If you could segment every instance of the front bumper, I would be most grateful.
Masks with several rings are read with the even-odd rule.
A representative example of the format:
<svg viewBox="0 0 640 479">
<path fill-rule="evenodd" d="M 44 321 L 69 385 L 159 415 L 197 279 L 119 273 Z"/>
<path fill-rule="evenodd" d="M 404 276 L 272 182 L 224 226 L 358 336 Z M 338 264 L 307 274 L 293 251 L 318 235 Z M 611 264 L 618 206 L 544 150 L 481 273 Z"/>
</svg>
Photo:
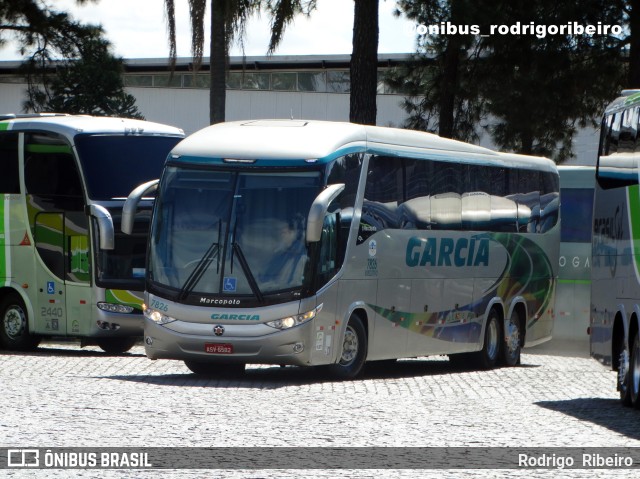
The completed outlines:
<svg viewBox="0 0 640 479">
<path fill-rule="evenodd" d="M 220 336 L 214 335 L 214 324 L 188 323 L 180 320 L 166 325 L 160 325 L 146 318 L 144 322 L 145 353 L 151 359 L 172 359 L 219 363 L 236 363 L 269 364 L 311 366 L 313 320 L 298 326 L 283 330 L 277 330 L 263 324 L 229 324 L 222 325 L 226 332 Z M 220 353 L 210 353 L 206 351 L 206 345 L 231 345 L 233 350 L 232 354 Z"/>
</svg>

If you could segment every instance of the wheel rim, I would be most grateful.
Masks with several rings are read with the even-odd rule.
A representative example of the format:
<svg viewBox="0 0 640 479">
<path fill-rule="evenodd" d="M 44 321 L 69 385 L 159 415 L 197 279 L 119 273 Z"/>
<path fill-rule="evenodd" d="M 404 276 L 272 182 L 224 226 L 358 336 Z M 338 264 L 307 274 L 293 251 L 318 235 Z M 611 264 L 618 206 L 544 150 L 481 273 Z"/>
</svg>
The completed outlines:
<svg viewBox="0 0 640 479">
<path fill-rule="evenodd" d="M 487 353 L 489 358 L 493 359 L 497 357 L 499 340 L 498 335 L 498 326 L 495 317 L 489 324 L 488 328 L 487 345 Z"/>
<path fill-rule="evenodd" d="M 24 313 L 18 306 L 11 306 L 6 311 L 3 320 L 3 325 L 6 335 L 11 339 L 19 338 L 23 330 L 26 320 Z"/>
<path fill-rule="evenodd" d="M 514 356 L 516 354 L 520 344 L 519 331 L 518 325 L 511 318 L 507 323 L 506 327 L 507 329 L 505 337 L 506 339 L 506 345 L 507 351 L 510 356 Z"/>
<path fill-rule="evenodd" d="M 631 372 L 632 377 L 633 391 L 635 396 L 638 397 L 640 390 L 640 343 L 637 339 L 634 343 L 633 362 Z"/>
<path fill-rule="evenodd" d="M 357 355 L 358 349 L 359 344 L 357 335 L 352 326 L 348 326 L 345 332 L 345 334 L 340 362 L 340 364 L 344 365 L 348 365 L 354 361 Z"/>
</svg>

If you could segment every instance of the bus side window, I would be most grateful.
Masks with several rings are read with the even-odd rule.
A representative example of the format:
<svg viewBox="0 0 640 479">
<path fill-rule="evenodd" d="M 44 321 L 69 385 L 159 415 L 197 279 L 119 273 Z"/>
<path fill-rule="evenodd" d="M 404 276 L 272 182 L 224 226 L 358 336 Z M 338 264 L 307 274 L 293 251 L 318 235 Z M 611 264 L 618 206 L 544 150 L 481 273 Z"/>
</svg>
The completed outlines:
<svg viewBox="0 0 640 479">
<path fill-rule="evenodd" d="M 27 134 L 25 141 L 25 184 L 27 193 L 44 199 L 50 202 L 54 208 L 61 210 L 82 211 L 84 205 L 81 180 L 71 149 L 64 139 L 52 134 Z"/>
<path fill-rule="evenodd" d="M 18 134 L 14 132 L 4 132 L 0 134 L 0 171 L 3 171 L 0 175 L 0 193 L 20 193 L 19 180 L 18 151 Z"/>
<path fill-rule="evenodd" d="M 330 165 L 327 174 L 327 184 L 334 184 L 345 183 L 345 188 L 330 205 L 324 223 L 321 241 L 320 261 L 318 265 L 318 274 L 321 285 L 327 283 L 341 267 L 345 258 L 347 243 L 351 226 L 357 190 L 363 159 L 363 154 L 350 154 L 338 159 Z"/>
<path fill-rule="evenodd" d="M 610 126 L 608 131 L 606 151 L 606 155 L 617 153 L 618 149 L 618 145 L 620 132 L 621 118 L 622 113 L 617 113 L 612 115 Z"/>
<path fill-rule="evenodd" d="M 638 163 L 635 151 L 636 147 L 638 123 L 638 107 L 610 114 L 603 122 L 596 174 L 598 182 L 603 189 L 611 188 L 638 184 Z"/>
<path fill-rule="evenodd" d="M 633 153 L 635 148 L 637 120 L 637 113 L 635 108 L 624 111 L 622 115 L 618 143 L 618 148 L 617 153 Z"/>
</svg>

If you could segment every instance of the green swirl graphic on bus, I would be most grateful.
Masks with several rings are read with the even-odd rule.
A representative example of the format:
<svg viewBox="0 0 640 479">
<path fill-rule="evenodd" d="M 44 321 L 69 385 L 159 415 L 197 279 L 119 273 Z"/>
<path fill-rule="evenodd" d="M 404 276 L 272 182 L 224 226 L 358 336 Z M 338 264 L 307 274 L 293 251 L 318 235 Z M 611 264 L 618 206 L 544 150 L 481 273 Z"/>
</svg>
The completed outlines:
<svg viewBox="0 0 640 479">
<path fill-rule="evenodd" d="M 478 340 L 481 330 L 478 319 L 484 315 L 492 299 L 496 297 L 504 298 L 507 304 L 512 298 L 521 297 L 525 300 L 528 313 L 527 329 L 533 326 L 551 305 L 555 288 L 555 280 L 551 263 L 541 247 L 526 237 L 503 233 L 488 233 L 468 238 L 441 238 L 438 243 L 435 238 L 410 238 L 407 244 L 407 265 L 411 267 L 418 266 L 445 266 L 488 265 L 489 255 L 489 242 L 494 241 L 503 246 L 508 256 L 504 269 L 494 283 L 488 288 L 473 302 L 453 309 L 429 312 L 411 312 L 385 308 L 375 305 L 367 304 L 378 314 L 396 325 L 425 336 L 453 342 Z"/>
</svg>

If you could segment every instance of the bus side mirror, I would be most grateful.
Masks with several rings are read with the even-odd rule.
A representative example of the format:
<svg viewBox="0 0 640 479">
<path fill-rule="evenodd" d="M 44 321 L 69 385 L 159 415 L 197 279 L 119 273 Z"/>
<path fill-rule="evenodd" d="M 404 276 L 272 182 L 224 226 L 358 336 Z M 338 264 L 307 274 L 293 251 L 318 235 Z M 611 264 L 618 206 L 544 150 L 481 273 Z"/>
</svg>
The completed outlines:
<svg viewBox="0 0 640 479">
<path fill-rule="evenodd" d="M 160 181 L 157 179 L 142 184 L 135 188 L 129 195 L 126 200 L 122 210 L 121 229 L 122 232 L 128 235 L 132 234 L 136 210 L 141 199 L 146 195 L 156 190 Z"/>
<path fill-rule="evenodd" d="M 107 209 L 101 205 L 91 204 L 89 207 L 89 213 L 97 220 L 99 232 L 99 247 L 103 250 L 114 250 L 114 237 L 115 237 L 113 221 L 111 216 Z"/>
<path fill-rule="evenodd" d="M 324 222 L 324 218 L 330 203 L 346 188 L 344 183 L 329 185 L 318 195 L 312 204 L 307 218 L 306 235 L 306 241 L 309 243 L 315 243 L 320 241 Z"/>
</svg>

